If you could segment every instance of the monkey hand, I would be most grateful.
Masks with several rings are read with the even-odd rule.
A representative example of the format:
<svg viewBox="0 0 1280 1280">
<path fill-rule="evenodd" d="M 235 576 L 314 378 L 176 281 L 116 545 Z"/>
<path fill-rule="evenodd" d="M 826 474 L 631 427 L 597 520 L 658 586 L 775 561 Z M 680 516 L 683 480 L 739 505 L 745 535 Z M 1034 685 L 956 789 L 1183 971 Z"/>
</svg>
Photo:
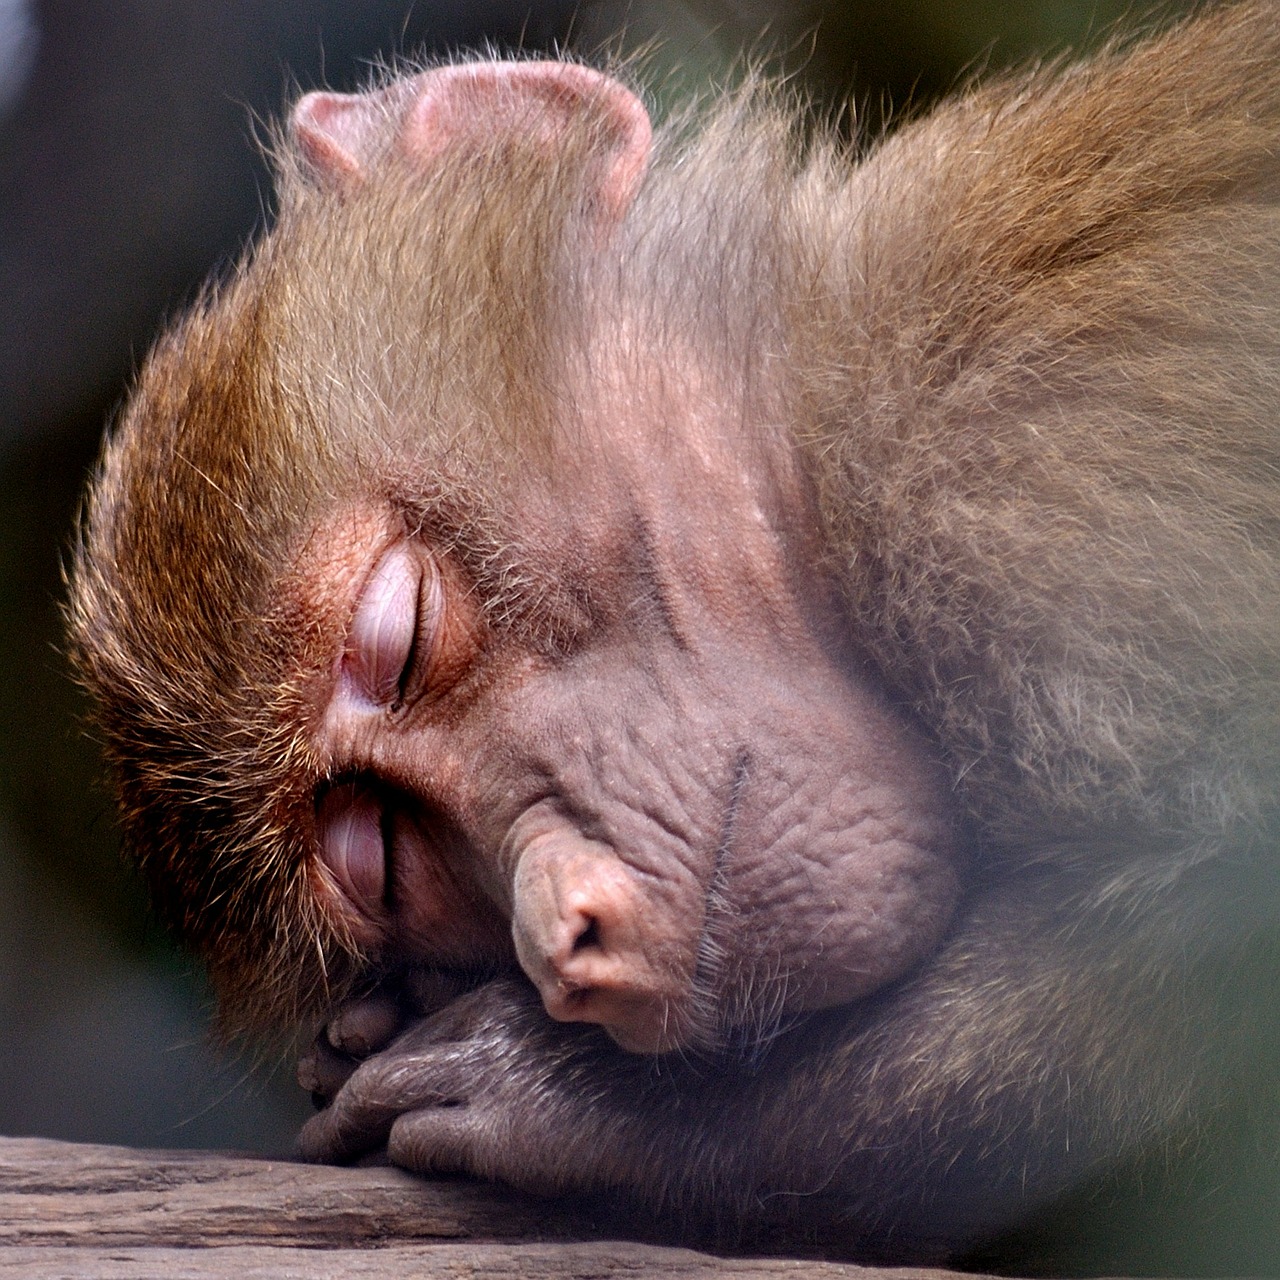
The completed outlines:
<svg viewBox="0 0 1280 1280">
<path fill-rule="evenodd" d="M 310 1048 L 300 1056 L 296 1073 L 299 1085 L 310 1093 L 318 1109 L 329 1104 L 361 1062 L 385 1047 L 409 1023 L 441 1009 L 477 982 L 460 972 L 435 969 L 413 969 L 383 982 L 368 992 L 341 1005 L 333 1016 L 320 1027 Z"/>
<path fill-rule="evenodd" d="M 310 1049 L 298 1059 L 297 1082 L 311 1094 L 317 1106 L 328 1105 L 362 1061 L 385 1046 L 402 1026 L 403 1016 L 398 993 L 390 987 L 380 987 L 366 995 L 345 1004 L 320 1028 Z"/>
<path fill-rule="evenodd" d="M 413 1023 L 386 1047 L 350 1069 L 328 1106 L 305 1125 L 299 1142 L 303 1156 L 314 1161 L 351 1162 L 385 1145 L 391 1163 L 424 1174 L 466 1173 L 545 1194 L 597 1187 L 612 1180 L 601 1160 L 626 1165 L 622 1130 L 629 1127 L 628 1114 L 611 1114 L 601 1103 L 602 1096 L 639 1100 L 648 1063 L 618 1051 L 597 1027 L 551 1022 L 533 988 L 521 979 L 503 978 L 461 996 L 439 1012 Z M 608 1078 L 615 1072 L 637 1076 L 638 1090 Z"/>
</svg>

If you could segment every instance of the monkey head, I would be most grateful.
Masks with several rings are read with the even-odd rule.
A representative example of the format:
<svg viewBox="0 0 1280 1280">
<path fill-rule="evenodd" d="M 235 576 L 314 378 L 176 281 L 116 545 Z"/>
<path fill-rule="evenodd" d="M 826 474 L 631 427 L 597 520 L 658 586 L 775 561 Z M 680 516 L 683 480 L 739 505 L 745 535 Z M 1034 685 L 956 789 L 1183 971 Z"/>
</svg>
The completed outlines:
<svg viewBox="0 0 1280 1280">
<path fill-rule="evenodd" d="M 960 845 L 949 783 L 928 742 L 882 694 L 843 635 L 817 532 L 813 487 L 792 446 L 786 355 L 801 250 L 783 232 L 743 239 L 736 221 L 770 217 L 767 200 L 726 209 L 692 245 L 672 231 L 682 212 L 647 196 L 651 127 L 640 101 L 617 82 L 573 64 L 515 63 L 435 68 L 367 94 L 304 96 L 279 147 L 279 222 L 232 281 L 211 293 L 153 353 L 107 450 L 88 510 L 70 607 L 79 666 L 95 695 L 123 803 L 125 830 L 165 919 L 206 957 L 231 1027 L 270 1026 L 318 1012 L 374 978 L 408 967 L 485 972 L 520 965 L 554 1018 L 598 1023 L 626 1050 L 661 1052 L 764 1036 L 795 1013 L 855 1000 L 898 979 L 939 944 L 958 898 Z M 750 275 L 750 292 L 711 286 Z"/>
</svg>

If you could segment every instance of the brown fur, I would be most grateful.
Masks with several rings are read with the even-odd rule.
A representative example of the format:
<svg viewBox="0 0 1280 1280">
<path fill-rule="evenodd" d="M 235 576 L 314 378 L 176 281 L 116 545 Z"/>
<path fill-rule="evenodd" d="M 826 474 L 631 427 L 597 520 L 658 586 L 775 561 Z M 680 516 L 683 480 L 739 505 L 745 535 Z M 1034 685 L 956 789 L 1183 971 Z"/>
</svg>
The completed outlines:
<svg viewBox="0 0 1280 1280">
<path fill-rule="evenodd" d="M 552 163 L 510 138 L 445 159 L 427 178 L 388 155 L 365 186 L 335 195 L 282 146 L 280 221 L 231 282 L 212 293 L 153 353 L 108 447 L 88 508 L 69 609 L 76 661 L 97 699 L 129 840 L 165 920 L 208 959 L 230 1027 L 274 1028 L 330 1008 L 359 980 L 364 958 L 314 896 L 305 831 L 322 770 L 307 746 L 305 701 L 292 674 L 327 642 L 281 591 L 318 515 L 352 492 L 387 498 L 447 529 L 478 570 L 476 597 L 494 623 L 524 627 L 548 652 L 565 643 L 573 585 L 520 558 L 501 528 L 505 477 L 574 452 L 571 409 L 583 377 L 601 376 L 598 318 L 626 316 L 609 353 L 610 375 L 632 382 L 680 367 L 690 350 L 728 398 L 750 448 L 798 456 L 815 490 L 826 569 L 838 576 L 851 649 L 938 743 L 978 837 L 969 899 L 949 940 L 918 976 L 850 1021 L 819 1019 L 810 1054 L 787 1057 L 765 1115 L 790 1117 L 765 1156 L 715 1139 L 715 1106 L 678 1163 L 631 1118 L 523 1180 L 539 1189 L 624 1184 L 650 1204 L 691 1203 L 715 1216 L 751 1218 L 768 1186 L 811 1197 L 799 1211 L 955 1243 L 1007 1221 L 1019 1205 L 1185 1124 L 1217 1085 L 1198 967 L 1275 858 L 1280 652 L 1280 8 L 1260 0 L 1219 9 L 1143 45 L 973 89 L 894 135 L 856 166 L 834 138 L 805 144 L 786 95 L 758 84 L 661 136 L 645 186 L 614 237 L 601 244 L 577 194 L 603 143 L 589 111 Z M 500 1160 L 466 1167 L 521 1181 Z"/>
</svg>

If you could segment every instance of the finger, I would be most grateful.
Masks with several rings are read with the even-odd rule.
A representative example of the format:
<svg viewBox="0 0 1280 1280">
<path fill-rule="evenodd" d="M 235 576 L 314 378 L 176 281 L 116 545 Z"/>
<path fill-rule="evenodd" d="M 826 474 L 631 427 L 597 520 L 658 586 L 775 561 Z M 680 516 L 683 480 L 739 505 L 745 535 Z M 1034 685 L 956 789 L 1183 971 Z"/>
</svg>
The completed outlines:
<svg viewBox="0 0 1280 1280">
<path fill-rule="evenodd" d="M 401 1115 L 392 1126 L 387 1141 L 387 1153 L 393 1165 L 423 1174 L 444 1174 L 461 1173 L 494 1177 L 485 1154 L 491 1146 L 481 1112 L 464 1105 L 420 1109 Z"/>
<path fill-rule="evenodd" d="M 299 1151 L 303 1158 L 319 1162 L 345 1162 L 384 1144 L 394 1118 L 402 1109 L 360 1080 L 358 1070 L 336 1094 L 327 1108 L 311 1118 L 303 1127 L 298 1139 Z"/>
<path fill-rule="evenodd" d="M 429 1062 L 423 1058 L 395 1053 L 370 1059 L 357 1068 L 326 1109 L 311 1118 L 304 1126 L 299 1138 L 299 1149 L 304 1158 L 324 1162 L 343 1162 L 382 1146 L 397 1115 L 425 1106 L 448 1105 L 452 1100 L 430 1085 Z"/>
<path fill-rule="evenodd" d="M 384 1140 L 391 1127 L 392 1114 L 376 1118 L 368 1113 L 356 1119 L 348 1108 L 335 1115 L 336 1102 L 309 1119 L 303 1126 L 297 1140 L 298 1155 L 304 1160 L 319 1163 L 346 1163 L 377 1149 Z"/>
<path fill-rule="evenodd" d="M 338 1052 L 362 1060 L 388 1044 L 400 1027 L 401 1013 L 396 998 L 385 992 L 376 992 L 368 996 L 343 1006 L 329 1022 L 325 1030 L 329 1045 Z"/>
<path fill-rule="evenodd" d="M 323 1031 L 308 1051 L 299 1057 L 295 1076 L 300 1086 L 311 1094 L 317 1105 L 325 1105 L 336 1095 L 357 1067 L 358 1063 L 345 1055 L 337 1053 L 329 1044 Z"/>
</svg>

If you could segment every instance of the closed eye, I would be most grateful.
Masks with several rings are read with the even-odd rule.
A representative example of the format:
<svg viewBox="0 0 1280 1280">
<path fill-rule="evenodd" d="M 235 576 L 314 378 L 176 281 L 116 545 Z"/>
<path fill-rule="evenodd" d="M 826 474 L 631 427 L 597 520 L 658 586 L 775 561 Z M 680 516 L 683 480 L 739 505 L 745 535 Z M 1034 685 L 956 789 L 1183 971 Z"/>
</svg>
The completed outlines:
<svg viewBox="0 0 1280 1280">
<path fill-rule="evenodd" d="M 347 898 L 364 913 L 376 917 L 384 907 L 389 883 L 386 833 L 387 817 L 382 799 L 368 786 L 353 780 L 338 783 L 328 788 L 317 802 L 317 830 L 321 856 Z"/>
<path fill-rule="evenodd" d="M 387 705 L 397 700 L 416 640 L 418 601 L 421 572 L 419 560 L 401 543 L 386 552 L 373 570 L 364 588 L 350 627 L 344 659 L 344 667 L 360 693 L 374 704 Z"/>
</svg>

